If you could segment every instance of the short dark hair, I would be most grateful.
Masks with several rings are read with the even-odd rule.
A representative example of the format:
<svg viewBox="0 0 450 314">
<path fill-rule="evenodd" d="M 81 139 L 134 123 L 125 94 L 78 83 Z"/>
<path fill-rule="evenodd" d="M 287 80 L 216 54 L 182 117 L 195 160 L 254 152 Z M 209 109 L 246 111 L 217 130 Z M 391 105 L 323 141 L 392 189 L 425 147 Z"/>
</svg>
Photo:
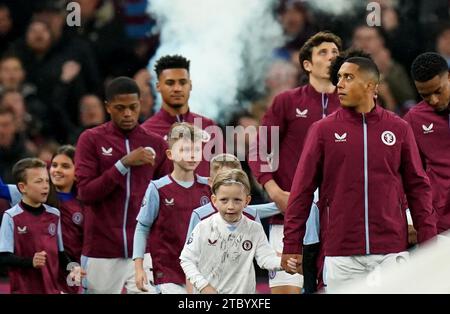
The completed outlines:
<svg viewBox="0 0 450 314">
<path fill-rule="evenodd" d="M 411 69 L 411 75 L 414 81 L 421 82 L 425 82 L 430 80 L 436 76 L 436 75 L 440 75 L 449 71 L 448 65 L 446 61 L 440 54 L 433 52 L 426 52 L 416 57 L 412 64 Z"/>
<path fill-rule="evenodd" d="M 339 80 L 337 75 L 342 64 L 348 59 L 354 57 L 361 57 L 371 59 L 370 55 L 361 50 L 351 48 L 343 52 L 337 57 L 333 60 L 331 65 L 330 68 L 330 80 L 332 84 L 336 86 Z"/>
<path fill-rule="evenodd" d="M 122 76 L 121 76 L 112 80 L 106 87 L 105 92 L 105 96 L 107 101 L 111 101 L 115 96 L 125 94 L 137 94 L 140 98 L 140 90 L 136 82 L 132 79 L 128 77 Z"/>
<path fill-rule="evenodd" d="M 345 62 L 346 62 L 355 64 L 359 66 L 359 70 L 370 73 L 375 76 L 378 82 L 380 79 L 380 73 L 377 66 L 374 61 L 370 58 L 360 57 L 352 57 L 345 60 Z"/>
<path fill-rule="evenodd" d="M 309 38 L 301 48 L 299 54 L 299 61 L 302 68 L 306 73 L 306 70 L 303 65 L 304 60 L 312 61 L 312 52 L 313 48 L 318 46 L 324 42 L 330 42 L 335 43 L 340 52 L 342 48 L 342 41 L 340 37 L 331 32 L 327 31 L 321 31 Z"/>
<path fill-rule="evenodd" d="M 189 73 L 190 64 L 190 60 L 188 60 L 184 57 L 180 55 L 167 55 L 162 57 L 155 63 L 154 69 L 157 75 L 157 77 L 159 77 L 162 71 L 166 69 L 186 69 Z"/>
<path fill-rule="evenodd" d="M 46 163 L 40 159 L 36 158 L 25 158 L 20 160 L 13 166 L 12 170 L 12 174 L 16 182 L 16 184 L 20 182 L 22 182 L 26 183 L 27 178 L 26 175 L 26 169 L 42 168 L 46 169 L 47 167 Z"/>
</svg>

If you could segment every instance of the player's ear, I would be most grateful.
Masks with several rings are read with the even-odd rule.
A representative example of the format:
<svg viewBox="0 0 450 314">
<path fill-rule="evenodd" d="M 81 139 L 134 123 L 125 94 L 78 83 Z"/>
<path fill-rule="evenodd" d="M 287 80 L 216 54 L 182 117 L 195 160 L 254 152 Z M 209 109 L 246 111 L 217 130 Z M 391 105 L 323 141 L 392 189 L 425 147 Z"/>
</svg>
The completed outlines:
<svg viewBox="0 0 450 314">
<path fill-rule="evenodd" d="M 217 200 L 217 198 L 215 194 L 212 194 L 211 196 L 211 200 L 214 205 L 216 204 Z"/>
</svg>

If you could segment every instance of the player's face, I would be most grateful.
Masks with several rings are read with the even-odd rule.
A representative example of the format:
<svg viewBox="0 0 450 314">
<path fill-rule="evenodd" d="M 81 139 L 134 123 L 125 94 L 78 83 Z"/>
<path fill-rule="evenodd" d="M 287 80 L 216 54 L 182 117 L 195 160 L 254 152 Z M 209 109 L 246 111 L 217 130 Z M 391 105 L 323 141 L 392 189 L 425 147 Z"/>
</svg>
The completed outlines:
<svg viewBox="0 0 450 314">
<path fill-rule="evenodd" d="M 111 117 L 111 119 L 116 126 L 123 130 L 128 131 L 133 129 L 138 123 L 138 118 L 140 110 L 140 100 L 138 94 L 121 94 L 115 96 L 111 101 L 107 102 L 106 108 Z"/>
<path fill-rule="evenodd" d="M 216 194 L 212 195 L 212 201 L 214 205 L 218 210 L 220 214 L 224 220 L 230 223 L 236 222 L 240 220 L 242 215 L 243 210 L 248 204 L 250 200 L 250 196 L 246 195 L 245 188 L 240 184 L 232 184 L 228 185 L 224 185 L 220 186 L 216 192 Z"/>
<path fill-rule="evenodd" d="M 311 76 L 322 79 L 329 79 L 329 70 L 332 62 L 339 54 L 338 48 L 335 43 L 331 42 L 322 42 L 319 46 L 313 47 L 312 52 L 311 61 L 306 60 L 304 63 L 305 69 L 309 72 Z"/>
<path fill-rule="evenodd" d="M 49 192 L 49 177 L 48 172 L 46 168 L 33 168 L 26 170 L 26 182 L 19 182 L 19 188 L 23 196 L 24 201 L 29 205 L 34 206 L 38 206 L 41 204 L 46 202 Z"/>
<path fill-rule="evenodd" d="M 449 103 L 450 99 L 450 73 L 447 74 L 437 75 L 429 81 L 424 82 L 420 82 L 414 81 L 418 92 L 425 101 L 436 111 L 442 111 L 448 108 Z"/>
<path fill-rule="evenodd" d="M 50 170 L 50 177 L 52 182 L 58 191 L 68 193 L 72 188 L 75 178 L 75 169 L 73 161 L 67 156 L 63 154 L 59 154 L 54 157 L 51 163 Z"/>
<path fill-rule="evenodd" d="M 345 62 L 339 70 L 338 75 L 339 80 L 337 85 L 339 98 L 341 105 L 345 107 L 357 107 L 365 99 L 366 87 L 366 82 L 363 78 L 362 74 L 358 71 L 359 66 L 355 64 L 351 63 Z"/>
<path fill-rule="evenodd" d="M 176 163 L 178 167 L 179 167 L 185 171 L 194 171 L 198 166 L 202 158 L 202 142 L 198 141 L 194 143 L 192 141 L 181 139 L 174 143 L 174 144 L 170 150 L 170 154 L 168 157 Z"/>
<path fill-rule="evenodd" d="M 157 85 L 157 89 L 160 93 L 164 104 L 165 104 L 173 108 L 180 108 L 188 104 L 188 101 L 190 96 L 190 92 L 192 88 L 192 84 L 187 70 L 182 68 L 177 69 L 166 69 L 161 72 L 158 79 Z"/>
</svg>

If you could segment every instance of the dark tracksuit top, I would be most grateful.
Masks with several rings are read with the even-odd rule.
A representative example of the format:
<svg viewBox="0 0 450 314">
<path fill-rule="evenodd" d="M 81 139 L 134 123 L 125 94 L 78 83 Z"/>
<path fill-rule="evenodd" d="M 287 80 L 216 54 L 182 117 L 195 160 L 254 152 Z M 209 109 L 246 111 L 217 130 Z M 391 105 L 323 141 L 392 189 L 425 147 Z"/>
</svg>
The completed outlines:
<svg viewBox="0 0 450 314">
<path fill-rule="evenodd" d="M 291 191 L 291 187 L 296 167 L 303 149 L 303 147 L 307 132 L 311 125 L 337 109 L 340 105 L 336 92 L 329 94 L 317 92 L 314 87 L 309 84 L 290 90 L 286 91 L 276 96 L 273 103 L 265 114 L 262 121 L 261 126 L 267 126 L 271 128 L 275 126 L 279 126 L 279 158 L 278 169 L 272 172 L 261 172 L 261 167 L 266 163 L 266 159 L 259 156 L 257 161 L 250 161 L 249 164 L 253 173 L 262 186 L 272 178 L 283 191 Z M 271 218 L 271 224 L 283 224 L 283 215 L 279 214 Z M 265 141 L 261 134 L 258 134 L 258 145 L 261 145 Z M 267 146 L 271 148 L 271 139 L 269 135 Z M 251 151 L 255 152 L 256 146 L 251 144 Z M 267 133 L 270 135 L 270 129 Z"/>
<path fill-rule="evenodd" d="M 99 258 L 131 258 L 133 247 L 132 242 L 136 224 L 136 220 L 145 191 L 150 181 L 167 173 L 169 163 L 166 155 L 167 143 L 158 135 L 146 131 L 139 125 L 126 134 L 112 122 L 108 122 L 100 126 L 84 131 L 79 138 L 75 157 L 78 197 L 85 204 L 83 256 Z M 140 146 L 152 148 L 156 154 L 154 166 L 148 164 L 130 167 L 127 173 L 122 174 L 116 165 L 121 158 Z"/>
<path fill-rule="evenodd" d="M 424 100 L 414 107 L 405 115 L 404 119 L 409 122 L 413 130 L 425 170 L 431 182 L 433 198 L 433 204 L 438 216 L 437 228 L 439 233 L 450 229 L 450 114 L 449 109 L 437 113 Z"/>
<path fill-rule="evenodd" d="M 320 192 L 319 206 L 320 212 L 321 236 L 325 238 L 324 249 L 325 256 L 342 256 L 395 253 L 406 250 L 408 245 L 406 216 L 402 203 L 404 194 L 406 194 L 414 223 L 417 229 L 419 243 L 436 236 L 436 214 L 432 207 L 431 185 L 422 166 L 418 150 L 411 127 L 403 120 L 394 114 L 376 105 L 371 112 L 362 115 L 351 109 L 341 108 L 326 118 L 313 124 L 309 131 L 295 175 L 287 209 L 285 214 L 284 245 L 283 253 L 296 254 L 301 253 L 301 244 L 315 189 L 319 186 Z"/>
</svg>

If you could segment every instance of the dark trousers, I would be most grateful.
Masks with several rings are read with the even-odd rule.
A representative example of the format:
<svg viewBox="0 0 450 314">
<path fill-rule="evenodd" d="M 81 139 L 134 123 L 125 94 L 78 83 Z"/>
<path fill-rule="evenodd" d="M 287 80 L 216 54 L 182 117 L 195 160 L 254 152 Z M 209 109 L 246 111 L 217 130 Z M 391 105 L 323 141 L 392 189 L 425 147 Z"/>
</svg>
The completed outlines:
<svg viewBox="0 0 450 314">
<path fill-rule="evenodd" d="M 303 266 L 303 270 L 304 282 L 303 286 L 305 294 L 309 294 L 317 292 L 317 279 L 318 273 L 317 260 L 319 253 L 320 247 L 320 243 L 317 243 L 309 245 L 303 245 L 303 261 L 302 259 Z"/>
</svg>

